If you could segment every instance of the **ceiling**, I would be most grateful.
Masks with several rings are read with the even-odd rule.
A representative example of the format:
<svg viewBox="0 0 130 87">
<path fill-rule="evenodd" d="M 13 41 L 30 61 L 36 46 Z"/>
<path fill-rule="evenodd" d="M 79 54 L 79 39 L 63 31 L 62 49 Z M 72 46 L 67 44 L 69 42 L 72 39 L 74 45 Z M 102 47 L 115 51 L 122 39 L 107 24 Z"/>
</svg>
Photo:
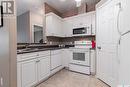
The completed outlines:
<svg viewBox="0 0 130 87">
<path fill-rule="evenodd" d="M 75 0 L 16 0 L 17 2 L 16 1 L 17 5 L 17 15 L 20 15 L 25 12 L 29 10 L 32 10 L 40 8 L 45 1 L 47 3 L 56 9 L 60 12 L 62 13 L 67 11 L 76 7 L 76 3 Z M 94 3 L 100 0 L 82 0 L 82 3 L 86 2 L 88 4 Z"/>
</svg>

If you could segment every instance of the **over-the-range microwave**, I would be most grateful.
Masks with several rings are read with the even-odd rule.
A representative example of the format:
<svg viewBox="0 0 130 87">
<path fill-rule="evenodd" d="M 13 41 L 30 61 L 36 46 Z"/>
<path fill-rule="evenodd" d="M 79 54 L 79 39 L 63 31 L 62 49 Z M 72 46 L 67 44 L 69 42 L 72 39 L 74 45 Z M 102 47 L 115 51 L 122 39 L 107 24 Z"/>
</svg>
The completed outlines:
<svg viewBox="0 0 130 87">
<path fill-rule="evenodd" d="M 81 36 L 92 35 L 92 29 L 89 27 L 84 27 L 80 28 L 74 28 L 73 31 L 73 36 Z"/>
</svg>

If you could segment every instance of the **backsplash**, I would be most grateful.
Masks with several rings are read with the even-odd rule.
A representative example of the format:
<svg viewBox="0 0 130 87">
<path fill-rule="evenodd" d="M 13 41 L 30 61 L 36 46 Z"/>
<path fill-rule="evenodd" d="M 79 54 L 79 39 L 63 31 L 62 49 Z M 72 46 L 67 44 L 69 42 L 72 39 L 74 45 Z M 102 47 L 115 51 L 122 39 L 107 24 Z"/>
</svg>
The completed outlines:
<svg viewBox="0 0 130 87">
<path fill-rule="evenodd" d="M 63 38 L 55 37 L 47 37 L 47 44 L 51 44 L 49 45 L 55 44 L 59 44 L 72 45 L 74 44 L 74 41 L 85 40 L 95 40 L 95 36 L 89 36 L 91 37 L 85 36 L 81 37 L 67 37 Z"/>
</svg>

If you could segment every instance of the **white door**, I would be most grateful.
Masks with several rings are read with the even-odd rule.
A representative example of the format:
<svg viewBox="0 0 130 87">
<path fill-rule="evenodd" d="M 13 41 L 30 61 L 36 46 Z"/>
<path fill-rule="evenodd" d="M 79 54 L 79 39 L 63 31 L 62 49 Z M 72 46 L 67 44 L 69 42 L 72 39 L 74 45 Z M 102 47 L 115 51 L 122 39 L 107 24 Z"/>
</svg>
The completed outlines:
<svg viewBox="0 0 130 87">
<path fill-rule="evenodd" d="M 37 81 L 37 64 L 35 59 L 33 60 L 31 60 L 20 63 L 21 73 L 21 83 L 22 81 L 21 85 L 23 85 L 20 87 L 30 87 L 36 83 Z"/>
<path fill-rule="evenodd" d="M 130 76 L 129 78 L 130 74 L 130 68 L 129 70 L 130 62 L 130 32 L 128 33 L 127 33 L 126 32 L 130 31 L 130 4 L 130 0 L 121 0 L 121 11 L 119 17 L 119 31 L 120 31 L 122 35 L 121 39 L 120 43 L 121 42 L 119 46 L 119 56 L 118 56 L 120 61 L 119 72 L 119 84 L 122 85 L 130 85 Z M 123 36 L 123 33 L 125 33 L 127 34 L 124 34 Z"/>
<path fill-rule="evenodd" d="M 108 0 L 106 3 L 101 6 L 97 8 L 97 77 L 112 87 L 117 87 L 117 78 L 118 70 L 117 72 L 118 68 L 117 70 L 118 63 L 117 58 L 117 51 L 118 39 L 119 35 L 117 31 L 117 14 L 119 10 L 119 7 L 116 1 L 117 0 Z"/>
<path fill-rule="evenodd" d="M 39 58 L 38 67 L 38 80 L 40 81 L 48 77 L 50 73 L 50 56 L 45 56 L 47 57 L 43 57 Z"/>
</svg>

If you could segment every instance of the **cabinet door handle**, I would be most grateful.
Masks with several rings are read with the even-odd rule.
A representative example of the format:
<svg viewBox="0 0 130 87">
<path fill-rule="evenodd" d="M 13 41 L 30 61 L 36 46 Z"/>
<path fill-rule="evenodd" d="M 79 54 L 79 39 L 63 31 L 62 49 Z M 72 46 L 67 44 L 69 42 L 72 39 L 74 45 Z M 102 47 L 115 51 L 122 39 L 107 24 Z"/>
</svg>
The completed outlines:
<svg viewBox="0 0 130 87">
<path fill-rule="evenodd" d="M 101 46 L 96 47 L 100 50 L 101 50 Z"/>
<path fill-rule="evenodd" d="M 40 60 L 37 60 L 36 63 L 40 62 Z"/>
<path fill-rule="evenodd" d="M 3 27 L 3 6 L 0 6 L 1 12 L 1 17 L 0 21 L 1 21 L 0 27 Z"/>
</svg>

